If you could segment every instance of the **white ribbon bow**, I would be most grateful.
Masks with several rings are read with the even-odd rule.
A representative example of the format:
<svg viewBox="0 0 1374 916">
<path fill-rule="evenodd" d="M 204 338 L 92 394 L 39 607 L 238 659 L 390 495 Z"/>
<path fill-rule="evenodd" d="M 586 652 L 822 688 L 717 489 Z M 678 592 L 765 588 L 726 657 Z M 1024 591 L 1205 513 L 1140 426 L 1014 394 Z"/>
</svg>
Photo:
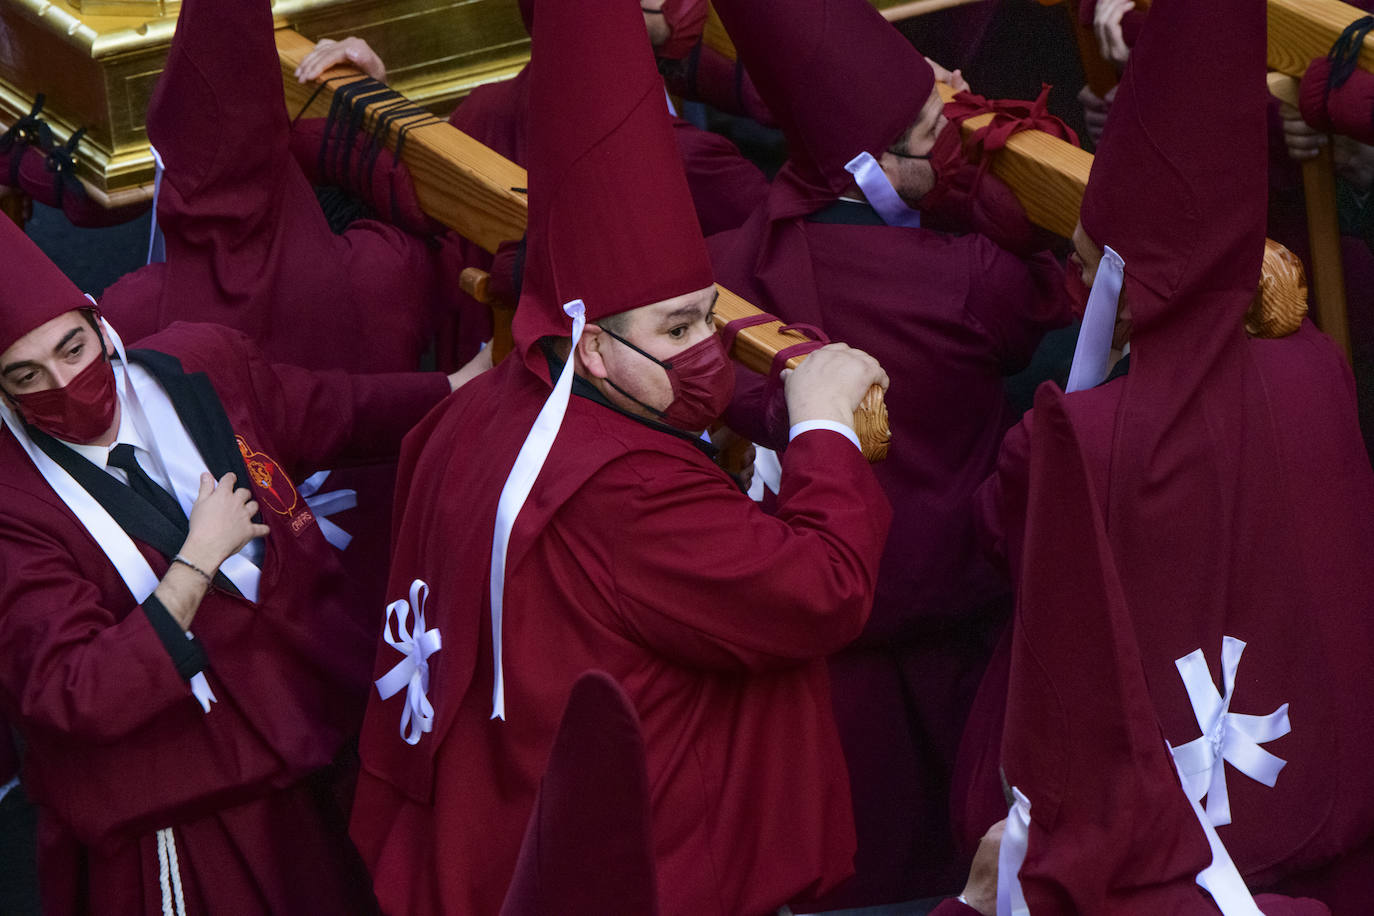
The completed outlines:
<svg viewBox="0 0 1374 916">
<path fill-rule="evenodd" d="M 899 195 L 875 158 L 868 151 L 863 151 L 848 162 L 845 168 L 854 178 L 868 202 L 886 225 L 913 228 L 920 228 L 920 211 L 911 208 Z"/>
<path fill-rule="evenodd" d="M 1008 814 L 999 850 L 997 889 L 997 916 L 1029 916 L 1029 909 L 1019 877 L 1028 849 L 1031 804 L 1028 798 L 1016 787 L 1011 788 L 1015 800 Z"/>
<path fill-rule="evenodd" d="M 1286 761 L 1261 748 L 1260 744 L 1282 737 L 1291 731 L 1287 702 L 1266 717 L 1230 713 L 1238 667 L 1246 642 L 1226 635 L 1223 640 L 1222 665 L 1224 696 L 1218 693 L 1202 651 L 1198 649 L 1175 662 L 1186 689 L 1202 734 L 1186 744 L 1171 749 L 1189 798 L 1195 802 L 1207 797 L 1206 813 L 1212 824 L 1218 826 L 1232 823 L 1224 764 L 1228 762 L 1243 774 L 1269 787 L 1273 787 Z"/>
<path fill-rule="evenodd" d="M 332 472 L 326 470 L 317 472 L 304 480 L 297 489 L 314 516 L 322 534 L 328 543 L 341 551 L 345 550 L 351 542 L 353 536 L 326 517 L 330 515 L 357 507 L 357 491 L 351 488 L 320 492 Z"/>
<path fill-rule="evenodd" d="M 410 586 L 409 600 L 399 599 L 387 606 L 383 637 L 385 642 L 406 656 L 375 683 L 382 701 L 389 699 L 403 687 L 407 688 L 406 700 L 400 722 L 400 735 L 410 745 L 416 745 L 421 737 L 433 728 L 434 710 L 426 695 L 429 684 L 428 657 L 441 649 L 441 638 L 439 629 L 425 629 L 424 604 L 430 588 L 423 580 L 415 579 Z M 408 617 L 413 606 L 415 613 L 414 628 L 407 630 Z M 394 637 L 392 626 L 393 616 L 396 624 Z"/>
</svg>

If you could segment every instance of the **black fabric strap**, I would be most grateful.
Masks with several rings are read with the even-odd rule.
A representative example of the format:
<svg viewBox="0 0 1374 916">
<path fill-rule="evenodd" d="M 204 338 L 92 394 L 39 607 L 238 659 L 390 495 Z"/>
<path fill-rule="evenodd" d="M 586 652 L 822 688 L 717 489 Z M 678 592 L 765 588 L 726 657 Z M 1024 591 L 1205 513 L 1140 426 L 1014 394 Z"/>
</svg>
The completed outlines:
<svg viewBox="0 0 1374 916">
<path fill-rule="evenodd" d="M 864 226 L 881 226 L 886 225 L 870 204 L 864 201 L 838 199 L 825 207 L 805 217 L 806 221 L 813 223 Z"/>
<path fill-rule="evenodd" d="M 119 527 L 134 539 L 150 546 L 164 556 L 169 563 L 184 543 L 186 534 L 136 492 L 62 443 L 35 427 L 28 426 L 27 430 L 35 444 L 78 482 L 110 515 Z M 234 583 L 218 571 L 214 578 L 215 587 L 234 595 L 241 595 Z"/>
<path fill-rule="evenodd" d="M 188 681 L 195 675 L 209 666 L 208 658 L 201 643 L 182 629 L 159 599 L 150 594 L 141 605 L 147 619 L 169 655 L 179 676 Z"/>
</svg>

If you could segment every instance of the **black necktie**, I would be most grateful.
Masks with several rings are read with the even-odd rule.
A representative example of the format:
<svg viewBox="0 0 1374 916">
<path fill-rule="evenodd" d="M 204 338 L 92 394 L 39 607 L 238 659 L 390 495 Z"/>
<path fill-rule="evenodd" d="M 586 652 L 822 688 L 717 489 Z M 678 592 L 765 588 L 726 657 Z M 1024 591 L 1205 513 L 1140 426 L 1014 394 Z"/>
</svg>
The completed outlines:
<svg viewBox="0 0 1374 916">
<path fill-rule="evenodd" d="M 120 443 L 111 450 L 108 459 L 108 465 L 123 469 L 128 476 L 129 486 L 184 533 L 188 527 L 187 519 L 176 499 L 150 478 L 137 461 L 133 446 L 127 443 Z"/>
</svg>

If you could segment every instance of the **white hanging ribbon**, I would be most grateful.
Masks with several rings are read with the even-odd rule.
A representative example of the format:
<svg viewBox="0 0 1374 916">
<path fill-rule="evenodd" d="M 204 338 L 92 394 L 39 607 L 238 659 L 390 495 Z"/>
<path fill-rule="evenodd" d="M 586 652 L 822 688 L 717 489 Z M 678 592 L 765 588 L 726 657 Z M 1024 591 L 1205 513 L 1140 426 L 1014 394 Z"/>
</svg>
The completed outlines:
<svg viewBox="0 0 1374 916">
<path fill-rule="evenodd" d="M 563 305 L 564 312 L 572 318 L 572 345 L 567 359 L 550 395 L 541 409 L 514 462 L 499 497 L 493 540 L 489 594 L 494 662 L 493 709 L 491 719 L 505 719 L 504 674 L 502 656 L 502 625 L 506 559 L 513 526 L 549 453 L 560 428 L 570 399 L 577 348 L 586 323 L 584 302 L 578 298 Z"/>
<path fill-rule="evenodd" d="M 1202 735 L 1184 745 L 1171 748 L 1189 798 L 1195 802 L 1207 797 L 1206 811 L 1212 825 L 1218 826 L 1232 823 L 1224 763 L 1229 762 L 1241 773 L 1269 787 L 1273 787 L 1286 761 L 1261 748 L 1260 744 L 1282 737 L 1291 731 L 1287 702 L 1266 717 L 1230 713 L 1238 665 L 1247 643 L 1227 635 L 1223 640 L 1222 669 L 1224 696 L 1218 693 L 1201 648 L 1175 661 L 1186 689 Z"/>
<path fill-rule="evenodd" d="M 1199 803 L 1187 790 L 1184 774 L 1179 770 L 1180 783 L 1188 797 L 1194 813 L 1207 838 L 1212 854 L 1212 862 L 1196 875 L 1196 883 L 1210 894 L 1223 916 L 1263 916 L 1244 881 L 1219 836 L 1212 822 Z"/>
<path fill-rule="evenodd" d="M 1029 916 L 1029 909 L 1020 880 L 1019 873 L 1027 854 L 1031 813 L 1031 802 L 1017 787 L 1012 787 L 1014 802 L 1009 811 L 999 849 L 997 888 L 997 916 Z"/>
<path fill-rule="evenodd" d="M 780 492 L 781 478 L 780 460 L 776 452 L 763 446 L 756 446 L 753 481 L 747 495 L 756 502 L 762 501 L 766 489 L 776 493 Z"/>
<path fill-rule="evenodd" d="M 353 536 L 326 517 L 330 515 L 357 507 L 357 493 L 355 489 L 348 488 L 324 492 L 319 492 L 332 472 L 324 469 L 315 473 L 304 480 L 297 489 L 314 516 L 326 541 L 341 552 L 349 546 Z"/>
<path fill-rule="evenodd" d="M 148 254 L 146 264 L 161 263 L 166 261 L 165 238 L 159 226 L 157 210 L 165 167 L 161 156 L 153 146 L 149 144 L 149 149 L 153 157 L 155 168 Z"/>
<path fill-rule="evenodd" d="M 1124 259 L 1109 246 L 1105 246 L 1084 313 L 1065 392 L 1073 392 L 1095 387 L 1103 382 L 1110 372 L 1110 352 L 1114 333 L 1121 290 L 1124 283 Z M 1074 269 L 1072 263 L 1068 269 Z"/>
<path fill-rule="evenodd" d="M 442 648 L 439 629 L 426 629 L 424 606 L 430 587 L 423 580 L 415 579 L 409 588 L 409 600 L 399 599 L 387 606 L 383 635 L 385 641 L 405 657 L 374 683 L 382 700 L 388 700 L 405 686 L 407 694 L 400 722 L 400 736 L 410 745 L 416 745 L 422 736 L 433 729 L 434 709 L 426 695 L 429 684 L 428 657 Z M 413 607 L 415 617 L 414 626 L 408 629 L 408 618 Z M 393 617 L 395 626 L 393 637 Z"/>
<path fill-rule="evenodd" d="M 852 175 L 869 203 L 887 225 L 914 228 L 921 227 L 920 212 L 908 206 L 893 187 L 886 174 L 871 153 L 864 150 L 846 164 L 845 169 Z"/>
<path fill-rule="evenodd" d="M 7 782 L 0 786 L 0 800 L 2 800 L 10 791 L 19 786 L 20 780 L 18 776 L 16 775 Z"/>
</svg>

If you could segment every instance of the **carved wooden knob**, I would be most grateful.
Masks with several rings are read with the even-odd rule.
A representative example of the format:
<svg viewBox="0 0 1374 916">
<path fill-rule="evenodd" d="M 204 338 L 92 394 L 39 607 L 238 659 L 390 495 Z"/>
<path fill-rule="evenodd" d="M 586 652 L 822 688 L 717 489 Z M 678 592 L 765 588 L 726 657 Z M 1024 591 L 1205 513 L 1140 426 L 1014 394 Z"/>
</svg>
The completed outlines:
<svg viewBox="0 0 1374 916">
<path fill-rule="evenodd" d="M 1299 327 L 1308 310 L 1308 287 L 1302 263 L 1294 254 L 1276 242 L 1266 239 L 1261 278 L 1253 301 L 1245 317 L 1245 329 L 1251 336 L 1263 338 L 1279 338 L 1294 333 Z"/>
</svg>

